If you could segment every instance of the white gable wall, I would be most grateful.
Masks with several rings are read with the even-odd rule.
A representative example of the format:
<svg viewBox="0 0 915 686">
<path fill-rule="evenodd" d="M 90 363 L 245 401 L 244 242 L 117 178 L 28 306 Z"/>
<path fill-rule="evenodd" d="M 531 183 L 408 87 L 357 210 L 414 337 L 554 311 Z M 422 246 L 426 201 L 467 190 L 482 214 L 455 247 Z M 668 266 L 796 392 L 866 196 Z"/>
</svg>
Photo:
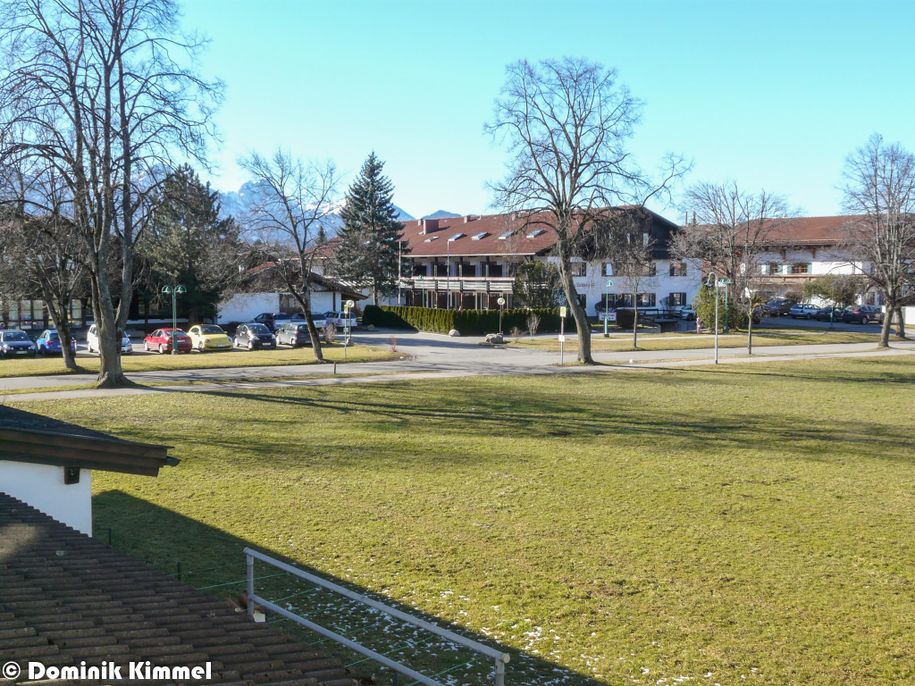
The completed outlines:
<svg viewBox="0 0 915 686">
<path fill-rule="evenodd" d="M 87 469 L 80 470 L 80 478 L 78 483 L 68 485 L 64 483 L 64 467 L 0 460 L 0 491 L 25 502 L 55 519 L 81 532 L 91 536 L 92 532 L 91 487 L 91 471 Z"/>
</svg>

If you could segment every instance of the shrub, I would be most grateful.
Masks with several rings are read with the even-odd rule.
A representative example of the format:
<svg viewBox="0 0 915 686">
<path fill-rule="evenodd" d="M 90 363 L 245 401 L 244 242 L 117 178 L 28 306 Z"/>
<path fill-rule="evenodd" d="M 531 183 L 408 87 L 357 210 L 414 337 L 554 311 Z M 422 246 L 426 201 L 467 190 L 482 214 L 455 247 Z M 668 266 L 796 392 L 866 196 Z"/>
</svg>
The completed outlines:
<svg viewBox="0 0 915 686">
<path fill-rule="evenodd" d="M 363 317 L 363 324 L 387 328 L 416 330 L 446 334 L 452 329 L 457 329 L 463 335 L 485 335 L 499 330 L 499 310 L 455 310 L 407 306 L 367 305 Z M 520 329 L 525 327 L 531 314 L 539 317 L 539 330 L 546 332 L 558 332 L 560 328 L 558 309 L 523 309 L 517 308 L 502 310 L 502 330 L 510 330 L 515 327 Z M 574 319 L 567 318 L 566 327 L 570 332 L 574 331 Z"/>
</svg>

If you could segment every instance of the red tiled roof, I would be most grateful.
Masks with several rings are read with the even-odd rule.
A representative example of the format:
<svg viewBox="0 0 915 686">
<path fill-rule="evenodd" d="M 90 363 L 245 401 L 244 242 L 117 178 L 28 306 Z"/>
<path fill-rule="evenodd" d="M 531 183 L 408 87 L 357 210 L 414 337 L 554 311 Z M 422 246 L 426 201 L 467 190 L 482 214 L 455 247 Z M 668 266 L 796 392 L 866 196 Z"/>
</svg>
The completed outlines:
<svg viewBox="0 0 915 686">
<path fill-rule="evenodd" d="M 837 215 L 833 216 L 799 217 L 785 220 L 779 220 L 778 224 L 773 230 L 768 242 L 779 245 L 833 245 L 844 241 L 847 237 L 847 226 L 862 217 L 854 215 Z"/>
<path fill-rule="evenodd" d="M 412 220 L 404 222 L 403 239 L 408 243 L 411 257 L 446 256 L 516 255 L 521 256 L 546 254 L 556 243 L 556 234 L 547 223 L 549 216 L 546 212 L 530 214 L 518 213 L 468 216 L 433 220 Z M 675 226 L 672 222 L 647 209 L 648 214 L 655 220 Z"/>
<path fill-rule="evenodd" d="M 58 522 L 14 498 L 0 492 L 0 664 L 16 660 L 24 670 L 29 659 L 50 666 L 78 666 L 83 659 L 89 665 L 101 665 L 103 660 L 126 666 L 127 662 L 149 660 L 157 666 L 192 666 L 212 662 L 213 683 L 238 686 L 356 686 L 339 661 L 306 646 L 264 624 L 256 624 L 224 602 L 204 594 Z"/>
</svg>

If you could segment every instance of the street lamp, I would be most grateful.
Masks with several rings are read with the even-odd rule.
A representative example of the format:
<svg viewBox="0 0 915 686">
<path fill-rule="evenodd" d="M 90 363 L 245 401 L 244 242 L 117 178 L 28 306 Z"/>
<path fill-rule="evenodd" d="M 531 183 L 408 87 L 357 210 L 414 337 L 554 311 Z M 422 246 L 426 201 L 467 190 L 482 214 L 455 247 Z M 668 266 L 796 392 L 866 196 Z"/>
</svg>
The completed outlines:
<svg viewBox="0 0 915 686">
<path fill-rule="evenodd" d="M 719 278 L 718 274 L 713 272 L 709 274 L 706 280 L 706 286 L 714 288 L 715 311 L 714 332 L 714 362 L 717 366 L 719 362 L 719 305 L 718 288 L 723 286 L 726 288 L 732 281 L 727 278 Z"/>
<path fill-rule="evenodd" d="M 176 299 L 177 295 L 186 293 L 185 285 L 179 284 L 171 286 L 166 285 L 162 289 L 162 293 L 166 295 L 171 295 L 172 307 L 172 320 L 173 326 L 171 332 L 171 341 L 172 345 L 171 354 L 176 356 L 177 352 L 176 329 L 177 329 L 176 310 Z"/>
<path fill-rule="evenodd" d="M 613 287 L 615 283 L 611 280 L 606 281 L 605 301 L 605 305 L 603 314 L 604 316 L 604 337 L 609 337 L 608 329 L 609 311 L 609 289 Z"/>
<path fill-rule="evenodd" d="M 503 311 L 506 301 L 504 297 L 498 297 L 497 303 L 499 306 L 499 333 L 501 337 L 503 334 L 503 330 L 502 332 L 503 327 L 502 323 L 503 319 Z"/>
<path fill-rule="evenodd" d="M 344 347 L 344 359 L 347 360 L 347 349 L 350 342 L 350 332 L 351 328 L 350 323 L 350 314 L 356 303 L 352 299 L 348 299 L 344 304 L 344 339 L 343 343 Z"/>
</svg>

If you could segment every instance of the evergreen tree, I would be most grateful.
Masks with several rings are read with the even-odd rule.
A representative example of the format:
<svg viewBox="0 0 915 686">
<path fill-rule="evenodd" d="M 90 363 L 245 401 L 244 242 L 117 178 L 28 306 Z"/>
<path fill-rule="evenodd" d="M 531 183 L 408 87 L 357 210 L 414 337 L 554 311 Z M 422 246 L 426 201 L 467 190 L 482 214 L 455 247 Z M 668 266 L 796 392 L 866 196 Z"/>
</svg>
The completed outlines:
<svg viewBox="0 0 915 686">
<path fill-rule="evenodd" d="M 179 304 L 192 320 L 215 315 L 216 306 L 223 294 L 233 286 L 238 274 L 238 227 L 233 219 L 220 219 L 218 194 L 202 183 L 192 168 L 184 165 L 172 172 L 164 181 L 156 198 L 151 220 L 140 246 L 140 254 L 147 273 L 146 281 L 151 295 L 160 293 L 163 285 L 183 284 L 188 291 L 179 298 Z"/>
<path fill-rule="evenodd" d="M 400 242 L 403 224 L 397 220 L 398 212 L 392 202 L 394 187 L 390 180 L 382 174 L 384 163 L 372 152 L 364 163 L 358 176 L 347 192 L 344 207 L 340 214 L 344 224 L 338 233 L 340 240 L 336 250 L 334 264 L 337 276 L 371 289 L 373 302 L 377 304 L 379 295 L 388 295 L 397 290 L 398 269 L 401 252 Z"/>
</svg>

